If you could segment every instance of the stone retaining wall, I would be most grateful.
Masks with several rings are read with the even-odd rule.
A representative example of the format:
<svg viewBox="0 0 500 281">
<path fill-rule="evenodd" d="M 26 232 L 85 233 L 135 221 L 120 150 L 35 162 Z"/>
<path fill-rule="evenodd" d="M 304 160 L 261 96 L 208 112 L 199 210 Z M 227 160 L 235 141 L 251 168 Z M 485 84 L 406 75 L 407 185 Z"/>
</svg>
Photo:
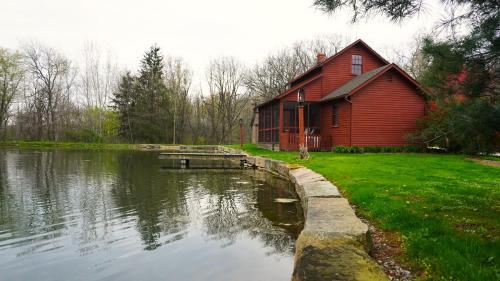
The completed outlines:
<svg viewBox="0 0 500 281">
<path fill-rule="evenodd" d="M 267 150 L 276 151 L 280 151 L 280 144 L 278 143 L 259 143 L 256 145 L 260 148 L 269 149 Z"/>
<path fill-rule="evenodd" d="M 380 267 L 368 254 L 371 248 L 371 243 L 367 225 L 362 222 L 356 215 L 346 199 L 341 197 L 337 187 L 320 175 L 307 168 L 288 165 L 284 162 L 256 156 L 246 156 L 247 163 L 257 168 L 263 169 L 289 179 L 294 185 L 297 193 L 301 200 L 305 215 L 305 225 L 296 243 L 295 263 L 292 281 L 347 280 L 388 280 L 388 278 Z M 243 153 L 239 150 L 224 147 L 223 151 L 233 153 Z"/>
</svg>

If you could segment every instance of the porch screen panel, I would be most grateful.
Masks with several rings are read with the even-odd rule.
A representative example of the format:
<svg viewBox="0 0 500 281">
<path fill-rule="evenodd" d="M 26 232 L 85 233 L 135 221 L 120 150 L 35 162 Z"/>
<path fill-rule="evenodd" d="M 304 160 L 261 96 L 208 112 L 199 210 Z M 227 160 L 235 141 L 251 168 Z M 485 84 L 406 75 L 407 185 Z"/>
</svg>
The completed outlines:
<svg viewBox="0 0 500 281">
<path fill-rule="evenodd" d="M 259 119 L 259 142 L 268 142 L 270 139 L 269 129 L 271 126 L 271 113 L 268 107 L 265 107 L 260 109 L 259 114 L 260 114 Z"/>
<path fill-rule="evenodd" d="M 263 129 L 265 125 L 264 119 L 265 115 L 264 110 L 265 109 L 261 108 L 259 110 L 259 123 L 258 138 L 258 142 L 263 142 L 264 137 L 262 128 Z"/>
<path fill-rule="evenodd" d="M 279 133 L 280 121 L 279 116 L 280 118 L 280 111 L 279 113 L 280 107 L 280 105 L 279 104 L 275 104 L 274 106 L 273 104 L 273 116 L 272 121 L 273 119 L 272 132 L 272 142 L 277 143 L 279 142 Z"/>
<path fill-rule="evenodd" d="M 320 127 L 320 105 L 316 103 L 309 103 L 305 105 L 305 127 L 308 128 L 308 133 L 319 133 Z"/>
<path fill-rule="evenodd" d="M 279 142 L 279 104 L 273 104 L 268 106 L 260 108 L 259 111 L 259 142 L 265 142 L 269 143 L 273 142 L 275 143 Z"/>
<path fill-rule="evenodd" d="M 288 101 L 284 103 L 284 115 L 283 113 L 284 119 L 283 130 L 286 132 L 291 132 L 293 132 L 291 133 L 298 132 L 297 126 L 298 128 L 298 120 L 297 103 L 295 102 L 288 102 Z"/>
<path fill-rule="evenodd" d="M 316 103 L 306 103 L 304 106 L 304 124 L 306 129 L 311 133 L 319 133 L 320 123 L 320 105 Z M 284 125 L 283 130 L 287 132 L 296 133 L 298 132 L 298 108 L 296 102 L 285 102 L 284 107 Z"/>
</svg>

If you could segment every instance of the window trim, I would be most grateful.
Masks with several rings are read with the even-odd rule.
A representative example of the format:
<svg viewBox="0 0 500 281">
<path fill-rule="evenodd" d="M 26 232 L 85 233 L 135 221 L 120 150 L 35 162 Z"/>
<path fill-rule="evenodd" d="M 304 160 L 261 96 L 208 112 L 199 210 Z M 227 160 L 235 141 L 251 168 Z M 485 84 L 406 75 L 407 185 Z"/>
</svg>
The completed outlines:
<svg viewBox="0 0 500 281">
<path fill-rule="evenodd" d="M 332 105 L 332 127 L 339 127 L 339 103 L 335 102 Z"/>
<path fill-rule="evenodd" d="M 351 57 L 351 75 L 353 75 L 357 76 L 362 74 L 363 72 L 363 57 L 360 55 L 356 54 L 352 54 Z M 356 66 L 359 66 L 359 73 L 355 73 L 354 71 L 354 67 Z"/>
</svg>

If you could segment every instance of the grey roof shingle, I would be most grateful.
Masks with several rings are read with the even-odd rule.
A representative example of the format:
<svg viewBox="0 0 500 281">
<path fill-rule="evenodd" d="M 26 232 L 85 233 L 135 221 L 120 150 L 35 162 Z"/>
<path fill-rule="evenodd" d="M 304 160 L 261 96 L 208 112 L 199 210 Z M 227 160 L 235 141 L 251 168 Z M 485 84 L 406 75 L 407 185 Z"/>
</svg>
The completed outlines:
<svg viewBox="0 0 500 281">
<path fill-rule="evenodd" d="M 362 85 L 369 80 L 386 69 L 392 66 L 392 63 L 387 65 L 383 66 L 368 72 L 362 74 L 349 81 L 337 89 L 327 95 L 321 99 L 322 102 L 331 100 L 340 97 L 345 96 L 358 87 Z"/>
</svg>

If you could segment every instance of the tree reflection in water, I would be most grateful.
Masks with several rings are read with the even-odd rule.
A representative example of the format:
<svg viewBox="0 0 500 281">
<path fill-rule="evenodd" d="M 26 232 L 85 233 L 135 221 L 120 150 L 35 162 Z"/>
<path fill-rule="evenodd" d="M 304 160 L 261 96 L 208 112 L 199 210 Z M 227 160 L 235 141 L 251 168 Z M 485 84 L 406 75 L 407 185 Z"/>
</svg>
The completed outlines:
<svg viewBox="0 0 500 281">
<path fill-rule="evenodd" d="M 115 280 L 125 280 L 130 261 L 124 262 L 130 256 L 147 258 L 146 252 L 160 253 L 163 260 L 190 259 L 189 254 L 182 255 L 182 250 L 215 252 L 205 247 L 233 247 L 241 241 L 257 241 L 267 256 L 287 256 L 291 259 L 296 238 L 303 225 L 302 213 L 298 202 L 289 204 L 276 204 L 273 199 L 280 197 L 292 198 L 296 196 L 288 182 L 257 171 L 225 170 L 170 170 L 161 168 L 164 164 L 153 153 L 122 151 L 91 152 L 87 151 L 24 151 L 2 150 L 0 154 L 0 266 L 10 279 L 24 279 L 51 280 L 54 276 L 71 277 L 76 273 L 84 274 L 89 280 L 115 276 Z M 177 257 L 169 254 L 167 245 L 173 245 L 180 242 Z M 142 268 L 145 274 L 153 274 L 147 270 L 150 262 Z M 140 272 L 140 267 L 135 267 L 133 272 Z M 47 269 L 41 275 L 39 268 Z M 215 262 L 225 262 L 220 258 Z"/>
</svg>

